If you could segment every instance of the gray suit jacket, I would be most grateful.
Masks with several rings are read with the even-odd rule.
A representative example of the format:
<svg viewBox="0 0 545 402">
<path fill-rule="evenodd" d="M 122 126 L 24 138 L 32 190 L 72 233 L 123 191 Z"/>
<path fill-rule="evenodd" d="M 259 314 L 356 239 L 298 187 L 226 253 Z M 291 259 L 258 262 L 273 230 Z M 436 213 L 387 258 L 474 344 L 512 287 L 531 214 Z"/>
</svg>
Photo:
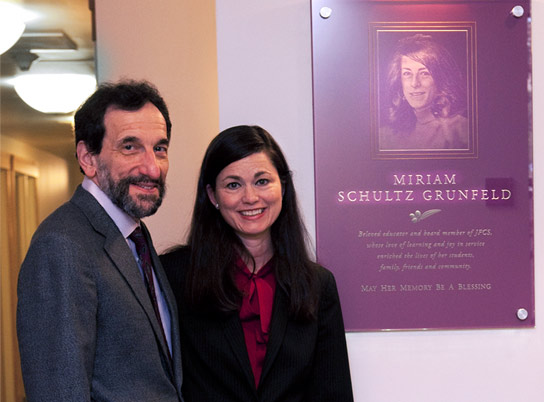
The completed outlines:
<svg viewBox="0 0 545 402">
<path fill-rule="evenodd" d="M 182 375 L 177 310 L 175 300 L 157 255 L 152 247 L 152 257 L 157 277 L 171 314 L 173 355 L 171 360 L 138 266 L 130 249 L 117 227 L 93 196 L 80 186 L 70 201 L 59 208 L 41 224 L 34 235 L 28 252 L 20 270 L 18 290 L 17 326 L 23 376 L 28 401 L 171 401 L 178 402 L 183 400 L 181 394 Z"/>
</svg>

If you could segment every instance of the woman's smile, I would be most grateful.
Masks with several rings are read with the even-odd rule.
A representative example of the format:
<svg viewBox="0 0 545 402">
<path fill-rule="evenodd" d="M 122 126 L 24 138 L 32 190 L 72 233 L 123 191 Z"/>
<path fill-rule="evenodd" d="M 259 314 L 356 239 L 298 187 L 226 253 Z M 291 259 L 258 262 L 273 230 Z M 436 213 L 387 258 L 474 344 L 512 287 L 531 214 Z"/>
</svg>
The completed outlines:
<svg viewBox="0 0 545 402">
<path fill-rule="evenodd" d="M 244 216 L 249 217 L 254 217 L 258 215 L 263 213 L 264 209 L 265 208 L 259 208 L 261 209 L 248 210 L 239 212 Z"/>
</svg>

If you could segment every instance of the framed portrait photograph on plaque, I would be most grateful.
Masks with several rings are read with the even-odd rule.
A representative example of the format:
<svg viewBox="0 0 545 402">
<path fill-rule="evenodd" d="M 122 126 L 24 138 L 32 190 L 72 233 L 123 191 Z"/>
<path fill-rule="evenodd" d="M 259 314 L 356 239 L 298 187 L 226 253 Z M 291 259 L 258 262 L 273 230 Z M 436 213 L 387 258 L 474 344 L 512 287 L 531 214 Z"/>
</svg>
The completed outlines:
<svg viewBox="0 0 545 402">
<path fill-rule="evenodd" d="M 477 91 L 475 71 L 475 23 L 444 23 L 369 23 L 370 28 L 371 132 L 375 158 L 442 157 L 473 157 L 477 155 L 477 146 L 475 100 Z"/>
<path fill-rule="evenodd" d="M 312 0 L 312 33 L 316 199 L 316 244 L 318 262 L 332 270 L 337 281 L 347 331 L 506 328 L 530 328 L 535 326 L 534 289 L 531 106 L 530 1 L 422 1 Z"/>
</svg>

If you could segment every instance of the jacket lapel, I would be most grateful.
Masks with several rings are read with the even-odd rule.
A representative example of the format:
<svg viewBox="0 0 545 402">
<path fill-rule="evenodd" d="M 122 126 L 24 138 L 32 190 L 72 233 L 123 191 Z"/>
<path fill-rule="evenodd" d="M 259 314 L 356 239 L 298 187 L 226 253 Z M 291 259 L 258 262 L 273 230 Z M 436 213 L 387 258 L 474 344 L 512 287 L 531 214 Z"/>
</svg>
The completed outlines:
<svg viewBox="0 0 545 402">
<path fill-rule="evenodd" d="M 76 191 L 72 200 L 80 208 L 96 231 L 105 237 L 104 245 L 104 249 L 113 262 L 115 266 L 124 278 L 138 301 L 147 315 L 156 337 L 167 360 L 170 353 L 162 335 L 162 329 L 157 319 L 149 296 L 147 290 L 136 261 L 126 241 L 113 221 L 102 207 L 91 194 L 79 186 Z M 158 259 L 155 253 L 152 253 L 154 257 L 153 263 L 156 264 Z M 168 302 L 169 309 L 172 314 L 172 302 Z M 149 241 L 149 234 L 146 229 L 146 234 Z M 164 283 L 160 285 L 164 288 Z"/>
<path fill-rule="evenodd" d="M 270 327 L 270 334 L 267 346 L 267 349 L 261 376 L 262 379 L 265 378 L 271 368 L 283 342 L 288 321 L 288 309 L 289 309 L 287 296 L 281 288 L 277 285 L 275 294 L 272 317 Z"/>
<path fill-rule="evenodd" d="M 270 333 L 261 379 L 265 378 L 270 370 L 283 342 L 288 321 L 288 301 L 287 296 L 281 288 L 277 286 L 277 289 L 275 293 Z M 243 330 L 237 313 L 233 313 L 227 320 L 224 329 L 224 333 L 241 367 L 246 379 L 253 389 L 255 389 L 255 384 L 251 367 L 247 352 Z"/>
<path fill-rule="evenodd" d="M 169 354 L 167 345 L 165 344 L 162 333 L 162 329 L 157 319 L 149 296 L 146 287 L 145 283 L 141 275 L 136 261 L 124 238 L 118 232 L 117 235 L 110 234 L 106 236 L 104 247 L 105 251 L 110 257 L 119 271 L 123 276 L 147 315 L 151 325 L 164 353 Z"/>
<path fill-rule="evenodd" d="M 244 333 L 237 313 L 232 313 L 226 320 L 224 330 L 224 334 L 240 365 L 246 379 L 251 386 L 251 387 L 255 389 L 255 384 L 253 374 L 246 347 Z"/>
<path fill-rule="evenodd" d="M 181 389 L 182 383 L 182 373 L 181 356 L 179 332 L 178 314 L 175 296 L 172 292 L 167 278 L 154 247 L 151 247 L 151 256 L 154 269 L 159 286 L 164 296 L 165 302 L 170 314 L 171 326 L 172 364 L 173 362 L 174 380 L 178 388 Z M 140 224 L 149 244 L 153 245 L 149 232 L 143 222 Z M 168 347 L 164 341 L 161 333 L 159 333 L 162 347 L 164 353 L 170 354 Z M 155 317 L 155 313 L 153 311 L 153 317 Z M 157 322 L 155 318 L 152 322 Z M 159 326 L 158 330 L 162 330 Z M 151 302 L 149 304 L 151 307 Z"/>
</svg>

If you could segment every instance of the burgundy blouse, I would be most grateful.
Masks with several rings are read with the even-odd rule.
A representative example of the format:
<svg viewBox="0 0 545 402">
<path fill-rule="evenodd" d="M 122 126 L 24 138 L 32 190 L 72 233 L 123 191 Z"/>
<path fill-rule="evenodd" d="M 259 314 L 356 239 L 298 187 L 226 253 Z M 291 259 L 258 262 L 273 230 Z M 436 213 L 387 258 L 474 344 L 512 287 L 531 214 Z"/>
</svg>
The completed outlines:
<svg viewBox="0 0 545 402">
<path fill-rule="evenodd" d="M 252 273 L 240 257 L 236 260 L 235 279 L 235 283 L 237 287 L 243 294 L 243 299 L 239 314 L 244 334 L 246 346 L 251 366 L 254 376 L 256 388 L 258 386 L 265 358 L 269 333 L 273 304 L 275 288 L 275 276 L 273 270 L 272 259 L 267 262 L 256 274 Z"/>
</svg>

